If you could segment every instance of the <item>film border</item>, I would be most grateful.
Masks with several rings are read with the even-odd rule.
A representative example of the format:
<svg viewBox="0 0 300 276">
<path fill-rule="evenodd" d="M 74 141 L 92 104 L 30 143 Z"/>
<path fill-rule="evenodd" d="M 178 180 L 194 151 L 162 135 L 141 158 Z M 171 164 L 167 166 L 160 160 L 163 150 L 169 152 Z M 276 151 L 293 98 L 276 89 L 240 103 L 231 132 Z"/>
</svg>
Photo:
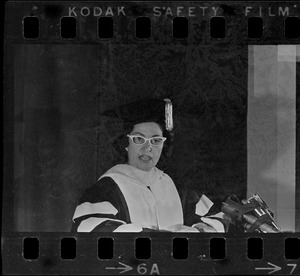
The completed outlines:
<svg viewBox="0 0 300 276">
<path fill-rule="evenodd" d="M 278 271 L 279 274 L 290 274 L 299 273 L 299 267 L 293 265 L 299 264 L 299 260 L 285 260 L 284 255 L 284 241 L 286 237 L 299 238 L 299 233 L 285 233 L 273 235 L 250 235 L 232 236 L 216 234 L 202 236 L 199 238 L 192 235 L 176 233 L 166 235 L 162 233 L 137 235 L 129 234 L 111 234 L 115 242 L 115 256 L 108 265 L 112 267 L 120 262 L 131 267 L 132 271 L 127 273 L 151 274 L 171 274 L 176 273 L 187 274 L 195 274 L 202 270 L 205 274 L 247 274 L 251 272 L 266 272 L 270 274 Z M 97 268 L 97 273 L 110 274 L 105 268 L 108 262 L 99 260 L 92 252 L 96 252 L 97 240 L 101 234 L 86 235 L 82 234 L 76 234 L 77 244 L 77 257 L 75 263 L 68 260 L 61 260 L 59 253 L 59 240 L 63 237 L 72 236 L 68 233 L 20 233 L 13 232 L 13 214 L 10 210 L 13 199 L 13 192 L 4 184 L 2 195 L 12 200 L 3 201 L 3 221 L 5 225 L 3 229 L 3 264 L 5 268 L 4 273 L 36 274 L 55 273 L 70 273 L 70 264 L 74 273 L 94 274 Z M 46 29 L 44 33 L 45 24 L 41 18 L 41 36 L 36 40 L 23 40 L 20 27 L 14 24 L 6 24 L 5 54 L 4 58 L 5 68 L 5 87 L 4 114 L 7 119 L 5 133 L 5 157 L 13 156 L 13 144 L 7 141 L 13 141 L 13 121 L 10 115 L 13 111 L 13 87 L 13 66 L 7 66 L 13 62 L 13 50 L 9 48 L 15 43 L 64 43 L 68 44 L 77 43 L 106 43 L 96 38 L 97 30 L 93 29 L 93 32 L 86 32 L 92 21 L 95 25 L 95 17 L 87 17 L 85 23 L 79 29 L 78 37 L 72 40 L 61 40 L 58 29 Z M 260 45 L 285 44 L 299 44 L 299 39 L 287 39 L 282 36 L 284 24 L 283 17 L 279 18 L 268 15 L 266 23 L 271 28 L 266 31 L 267 35 L 262 39 L 254 39 L 250 41 L 245 37 L 245 31 L 242 31 L 243 37 L 242 42 L 240 36 L 236 35 L 235 28 L 229 24 L 236 20 L 226 14 L 227 23 L 234 31 L 223 40 L 214 40 L 206 36 L 201 38 L 192 27 L 192 34 L 188 39 L 178 41 L 170 38 L 171 27 L 171 21 L 167 18 L 168 29 L 156 33 L 165 33 L 165 36 L 154 36 L 147 42 L 162 43 L 194 43 L 213 44 L 240 43 Z M 151 237 L 155 254 L 150 260 L 144 261 L 137 260 L 133 257 L 134 253 L 127 255 L 128 251 L 134 252 L 134 246 L 133 242 L 136 237 Z M 172 238 L 183 236 L 189 238 L 190 251 L 195 249 L 188 260 L 174 260 L 170 253 Z M 24 14 L 40 18 L 39 9 L 31 10 L 32 2 L 22 3 L 22 9 L 16 12 L 15 8 L 21 2 L 9 2 L 7 5 L 6 22 L 10 23 L 13 20 L 20 21 Z M 245 246 L 247 237 L 263 237 L 265 254 L 262 260 L 249 261 L 245 255 Z M 25 237 L 38 237 L 40 241 L 40 258 L 35 261 L 24 260 L 22 256 L 22 242 Z M 225 260 L 213 260 L 206 258 L 209 254 L 209 240 L 213 237 L 226 237 L 226 254 Z M 127 37 L 121 34 L 116 34 L 112 41 L 116 43 L 139 43 L 133 35 L 134 25 L 132 20 L 127 23 L 132 34 Z M 5 173 L 4 179 L 8 182 L 12 181 L 13 169 L 10 165 L 11 159 L 5 159 L 4 167 Z M 295 1 L 287 2 L 271 2 L 275 7 L 279 3 L 286 5 L 293 5 Z M 79 21 L 84 18 L 75 9 L 71 16 L 75 13 Z M 117 19 L 116 26 L 117 30 L 125 21 Z M 299 16 L 298 9 L 292 12 L 291 16 Z M 198 19 L 190 18 L 190 26 Z M 153 25 L 153 31 L 158 30 L 159 26 Z M 276 256 L 272 255 L 274 250 L 280 253 Z M 82 267 L 88 268 L 90 270 L 82 272 Z M 240 26 L 246 27 L 244 19 Z M 158 25 L 165 19 L 159 18 Z M 66 9 L 62 9 L 60 13 L 65 14 Z M 200 251 L 203 247 L 205 251 L 202 255 Z M 78 3 L 78 6 L 84 6 L 84 3 Z M 142 270 L 136 271 L 139 265 Z M 80 253 L 81 248 L 86 255 Z M 13 14 L 13 19 L 7 18 Z M 234 267 L 239 262 L 239 268 Z M 276 266 L 280 267 L 280 270 L 276 270 Z M 89 248 L 94 246 L 94 251 Z M 153 264 L 157 264 L 157 270 Z M 45 20 L 51 21 L 50 17 Z"/>
</svg>

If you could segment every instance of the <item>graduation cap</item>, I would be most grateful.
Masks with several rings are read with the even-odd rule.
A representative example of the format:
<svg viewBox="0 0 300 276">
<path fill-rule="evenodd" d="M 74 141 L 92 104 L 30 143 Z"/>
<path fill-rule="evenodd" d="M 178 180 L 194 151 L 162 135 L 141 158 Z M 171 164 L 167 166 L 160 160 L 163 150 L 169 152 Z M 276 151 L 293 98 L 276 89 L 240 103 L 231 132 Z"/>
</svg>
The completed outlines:
<svg viewBox="0 0 300 276">
<path fill-rule="evenodd" d="M 121 119 L 124 125 L 124 130 L 132 129 L 135 124 L 149 122 L 154 122 L 160 125 L 165 133 L 166 130 L 169 133 L 171 133 L 174 127 L 173 120 L 173 108 L 172 103 L 170 99 L 147 98 L 143 98 L 143 99 L 118 106 L 114 108 L 105 111 L 100 115 Z"/>
</svg>

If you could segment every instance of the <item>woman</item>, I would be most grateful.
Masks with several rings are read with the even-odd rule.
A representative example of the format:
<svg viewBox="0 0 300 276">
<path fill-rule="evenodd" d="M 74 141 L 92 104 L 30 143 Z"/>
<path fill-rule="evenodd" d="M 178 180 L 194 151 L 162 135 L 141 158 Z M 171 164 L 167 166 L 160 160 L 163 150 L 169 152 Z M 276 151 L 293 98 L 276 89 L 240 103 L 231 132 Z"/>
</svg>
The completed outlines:
<svg viewBox="0 0 300 276">
<path fill-rule="evenodd" d="M 182 207 L 179 195 L 171 178 L 156 167 L 162 153 L 166 140 L 172 138 L 170 134 L 173 130 L 172 105 L 169 99 L 162 101 L 148 99 L 142 102 L 136 103 L 121 112 L 124 119 L 124 114 L 129 114 L 130 120 L 126 119 L 128 131 L 124 136 L 128 139 L 126 149 L 128 160 L 127 164 L 121 164 L 113 167 L 100 177 L 97 183 L 86 191 L 75 211 L 73 218 L 73 231 L 84 232 L 98 231 L 117 232 L 166 231 L 177 232 L 215 232 L 222 229 L 222 223 L 217 220 L 210 224 L 211 218 L 207 218 L 206 223 L 200 221 L 191 227 L 184 225 Z"/>
</svg>

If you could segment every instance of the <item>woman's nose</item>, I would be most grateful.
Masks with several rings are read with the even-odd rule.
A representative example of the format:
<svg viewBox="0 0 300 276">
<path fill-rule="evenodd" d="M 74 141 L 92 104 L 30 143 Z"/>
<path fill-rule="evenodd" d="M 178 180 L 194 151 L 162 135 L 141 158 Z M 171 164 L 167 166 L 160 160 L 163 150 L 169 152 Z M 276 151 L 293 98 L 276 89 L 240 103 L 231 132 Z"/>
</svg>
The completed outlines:
<svg viewBox="0 0 300 276">
<path fill-rule="evenodd" d="M 150 151 L 151 153 L 152 149 L 152 146 L 150 142 L 151 141 L 146 141 L 146 143 L 144 147 L 146 151 Z"/>
</svg>

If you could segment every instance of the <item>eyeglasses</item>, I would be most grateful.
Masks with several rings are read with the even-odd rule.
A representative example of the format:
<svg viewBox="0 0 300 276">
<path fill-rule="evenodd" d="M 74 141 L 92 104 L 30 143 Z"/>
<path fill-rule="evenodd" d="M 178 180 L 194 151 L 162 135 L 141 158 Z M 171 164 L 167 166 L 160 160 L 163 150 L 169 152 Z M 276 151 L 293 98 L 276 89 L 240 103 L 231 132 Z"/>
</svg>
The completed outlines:
<svg viewBox="0 0 300 276">
<path fill-rule="evenodd" d="M 128 134 L 127 137 L 129 137 L 132 141 L 135 144 L 139 145 L 143 145 L 147 142 L 145 141 L 149 141 L 151 145 L 155 146 L 159 146 L 163 145 L 164 141 L 168 138 L 164 137 L 158 137 L 146 138 L 142 136 L 138 135 L 132 135 Z"/>
</svg>

